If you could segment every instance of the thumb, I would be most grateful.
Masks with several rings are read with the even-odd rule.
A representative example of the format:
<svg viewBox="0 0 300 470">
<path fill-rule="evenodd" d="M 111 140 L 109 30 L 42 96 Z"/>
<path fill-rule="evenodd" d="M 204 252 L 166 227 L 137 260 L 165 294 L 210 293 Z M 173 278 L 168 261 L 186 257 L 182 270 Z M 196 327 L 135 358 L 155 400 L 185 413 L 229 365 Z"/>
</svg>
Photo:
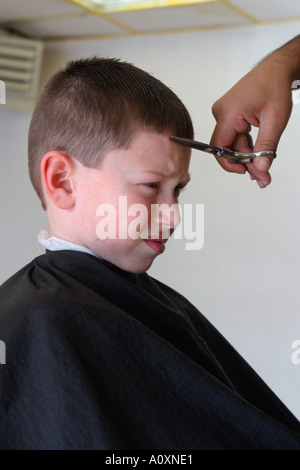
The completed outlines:
<svg viewBox="0 0 300 470">
<path fill-rule="evenodd" d="M 260 126 L 256 142 L 254 148 L 253 152 L 270 151 L 276 151 L 281 134 L 283 130 L 279 128 L 270 121 L 266 125 L 262 121 Z M 256 169 L 264 172 L 268 171 L 272 163 L 274 157 L 265 155 L 258 157 L 254 159 L 254 165 Z"/>
</svg>

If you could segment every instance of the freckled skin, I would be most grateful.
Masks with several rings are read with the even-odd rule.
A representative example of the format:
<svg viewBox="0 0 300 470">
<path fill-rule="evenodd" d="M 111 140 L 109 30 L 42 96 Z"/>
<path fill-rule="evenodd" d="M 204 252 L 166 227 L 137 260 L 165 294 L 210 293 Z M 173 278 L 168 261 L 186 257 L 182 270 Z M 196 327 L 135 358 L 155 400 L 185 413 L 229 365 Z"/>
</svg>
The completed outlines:
<svg viewBox="0 0 300 470">
<path fill-rule="evenodd" d="M 76 218 L 78 222 L 73 225 L 77 228 L 72 241 L 81 245 L 86 246 L 101 257 L 123 269 L 130 272 L 143 272 L 150 268 L 156 256 L 164 251 L 159 248 L 159 243 L 147 242 L 145 232 L 153 222 L 151 218 L 151 208 L 153 204 L 166 204 L 170 206 L 177 203 L 180 191 L 188 182 L 190 178 L 188 171 L 190 160 L 190 149 L 170 141 L 169 136 L 144 132 L 138 132 L 128 149 L 118 149 L 107 154 L 100 169 L 90 169 L 77 164 L 77 185 Z M 119 217 L 119 196 L 126 196 L 127 206 L 135 204 L 142 204 L 147 210 L 147 216 L 141 221 L 140 228 L 144 238 L 133 239 L 129 237 L 125 239 L 118 239 Z M 102 218 L 96 215 L 99 204 L 111 204 L 115 207 L 117 218 L 117 238 L 101 240 L 96 236 L 96 226 Z M 159 231 L 166 229 L 172 234 L 180 219 L 155 221 L 160 225 Z M 128 216 L 128 225 L 132 222 L 133 217 Z"/>
</svg>

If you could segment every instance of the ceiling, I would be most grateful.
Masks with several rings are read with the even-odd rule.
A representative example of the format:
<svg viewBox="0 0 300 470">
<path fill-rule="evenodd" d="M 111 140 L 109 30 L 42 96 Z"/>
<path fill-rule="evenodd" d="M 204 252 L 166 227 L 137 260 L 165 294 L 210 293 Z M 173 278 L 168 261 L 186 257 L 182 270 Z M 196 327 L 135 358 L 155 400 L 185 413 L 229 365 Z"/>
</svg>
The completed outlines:
<svg viewBox="0 0 300 470">
<path fill-rule="evenodd" d="M 104 38 L 161 33 L 229 27 L 244 25 L 251 25 L 300 20 L 300 0 L 182 0 L 160 0 L 170 6 L 139 9 L 130 8 L 125 11 L 114 11 L 100 12 L 80 6 L 80 0 L 0 0 L 0 28 L 5 31 L 12 32 L 25 37 L 42 39 L 46 41 L 76 38 Z M 155 0 L 152 4 L 158 4 L 159 0 Z"/>
</svg>

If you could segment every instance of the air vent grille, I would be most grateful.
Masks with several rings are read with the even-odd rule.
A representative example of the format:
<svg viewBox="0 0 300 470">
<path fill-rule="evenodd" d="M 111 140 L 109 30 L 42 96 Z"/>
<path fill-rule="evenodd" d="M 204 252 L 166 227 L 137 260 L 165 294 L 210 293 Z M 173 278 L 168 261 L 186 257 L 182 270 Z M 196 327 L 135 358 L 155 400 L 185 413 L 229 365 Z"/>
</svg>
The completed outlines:
<svg viewBox="0 0 300 470">
<path fill-rule="evenodd" d="M 37 95 L 39 82 L 42 55 L 43 45 L 41 41 L 14 38 L 10 37 L 0 37 L 0 79 L 5 83 L 6 91 L 6 105 L 12 104 L 12 106 L 25 107 L 32 105 Z"/>
</svg>

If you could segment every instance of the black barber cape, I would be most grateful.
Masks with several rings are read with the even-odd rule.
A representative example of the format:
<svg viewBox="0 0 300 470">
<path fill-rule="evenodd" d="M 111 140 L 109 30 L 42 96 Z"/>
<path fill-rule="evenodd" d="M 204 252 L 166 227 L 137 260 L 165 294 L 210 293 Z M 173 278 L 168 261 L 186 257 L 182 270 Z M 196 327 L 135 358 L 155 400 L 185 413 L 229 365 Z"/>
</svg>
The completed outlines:
<svg viewBox="0 0 300 470">
<path fill-rule="evenodd" d="M 183 450 L 198 450 L 300 449 L 300 424 L 282 403 L 199 311 L 178 293 L 147 275 L 127 273 L 86 253 L 67 251 L 48 252 L 34 260 L 2 285 L 0 289 L 0 340 L 6 344 L 6 364 L 0 365 L 0 449 L 30 449 Z"/>
</svg>

